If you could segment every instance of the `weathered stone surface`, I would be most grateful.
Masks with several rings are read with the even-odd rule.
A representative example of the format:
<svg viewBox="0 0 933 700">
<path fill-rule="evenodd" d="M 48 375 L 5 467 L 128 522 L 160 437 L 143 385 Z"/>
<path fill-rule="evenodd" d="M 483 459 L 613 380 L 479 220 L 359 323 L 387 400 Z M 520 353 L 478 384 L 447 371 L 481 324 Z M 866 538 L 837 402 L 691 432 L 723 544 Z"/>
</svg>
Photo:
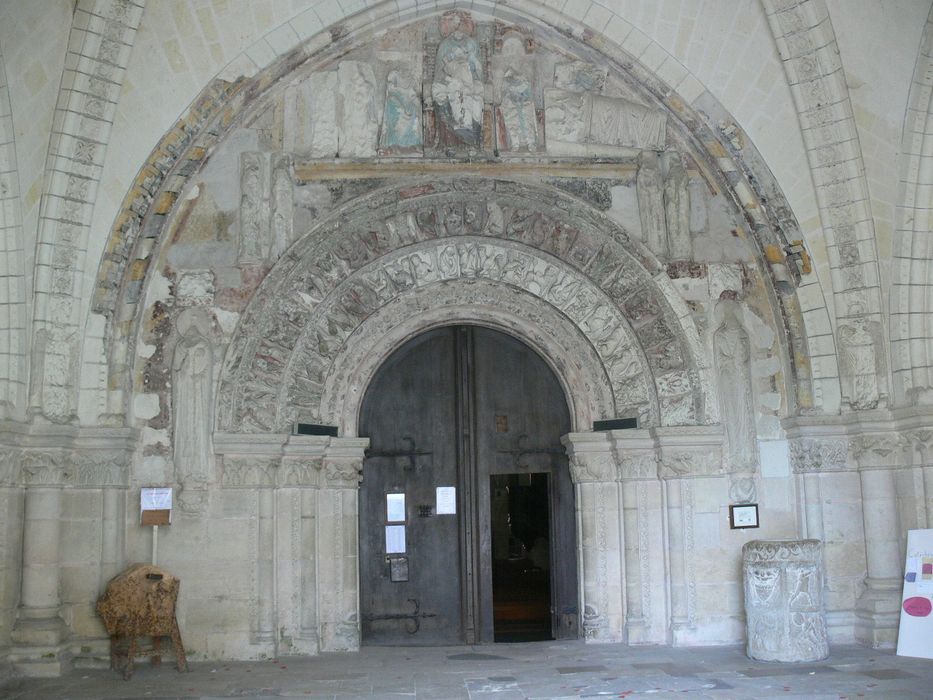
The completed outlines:
<svg viewBox="0 0 933 700">
<path fill-rule="evenodd" d="M 822 544 L 819 540 L 798 540 L 766 541 L 756 540 L 745 544 L 743 548 L 743 563 L 747 625 L 747 653 L 751 658 L 764 661 L 809 662 L 821 660 L 830 655 L 823 603 L 823 567 Z"/>
</svg>

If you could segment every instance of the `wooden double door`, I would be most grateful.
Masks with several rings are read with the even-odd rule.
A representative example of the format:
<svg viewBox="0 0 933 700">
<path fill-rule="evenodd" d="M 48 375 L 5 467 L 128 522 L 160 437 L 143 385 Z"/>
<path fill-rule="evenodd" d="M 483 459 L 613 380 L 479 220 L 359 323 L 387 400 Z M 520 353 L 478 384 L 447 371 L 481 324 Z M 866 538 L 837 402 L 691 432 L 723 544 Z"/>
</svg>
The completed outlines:
<svg viewBox="0 0 933 700">
<path fill-rule="evenodd" d="M 571 430 L 567 401 L 554 373 L 533 350 L 509 335 L 474 325 L 433 329 L 408 341 L 385 362 L 366 391 L 361 414 L 360 434 L 371 439 L 360 489 L 360 576 L 362 640 L 364 644 L 431 645 L 578 637 L 579 623 L 573 486 L 560 437 Z"/>
</svg>

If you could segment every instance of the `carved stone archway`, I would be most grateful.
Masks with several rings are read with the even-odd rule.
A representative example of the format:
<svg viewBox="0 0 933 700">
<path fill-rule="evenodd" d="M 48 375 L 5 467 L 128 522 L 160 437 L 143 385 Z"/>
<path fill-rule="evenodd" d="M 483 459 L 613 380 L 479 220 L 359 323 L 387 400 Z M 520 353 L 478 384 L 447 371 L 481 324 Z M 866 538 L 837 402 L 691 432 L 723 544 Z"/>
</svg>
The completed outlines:
<svg viewBox="0 0 933 700">
<path fill-rule="evenodd" d="M 402 322 L 399 309 L 409 297 L 437 288 L 453 303 L 455 287 L 468 294 L 485 288 L 472 305 L 480 309 L 507 308 L 512 317 L 558 318 L 590 346 L 578 359 L 597 358 L 584 372 L 593 381 L 601 374 L 606 384 L 593 395 L 609 392 L 611 399 L 575 415 L 581 428 L 585 417 L 635 416 L 643 426 L 708 423 L 715 415 L 709 395 L 710 380 L 696 329 L 656 258 L 644 246 L 581 201 L 552 189 L 518 182 L 477 178 L 415 183 L 376 192 L 335 213 L 293 245 L 269 273 L 242 318 L 227 352 L 219 393 L 218 429 L 227 432 L 281 432 L 300 416 L 310 422 L 338 421 L 351 432 L 354 428 L 353 408 L 337 404 L 359 395 L 360 386 L 335 370 L 358 341 L 368 339 L 379 315 L 388 329 Z M 392 345 L 369 351 L 383 357 Z"/>
</svg>

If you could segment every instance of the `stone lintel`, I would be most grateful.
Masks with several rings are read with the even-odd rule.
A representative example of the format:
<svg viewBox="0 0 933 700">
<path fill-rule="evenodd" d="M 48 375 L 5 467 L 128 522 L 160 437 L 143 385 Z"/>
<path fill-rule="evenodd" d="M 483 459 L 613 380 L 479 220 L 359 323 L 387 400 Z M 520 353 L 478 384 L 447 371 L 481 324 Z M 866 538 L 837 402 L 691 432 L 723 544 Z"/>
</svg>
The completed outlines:
<svg viewBox="0 0 933 700">
<path fill-rule="evenodd" d="M 282 433 L 260 434 L 228 433 L 215 432 L 212 438 L 215 453 L 223 457 L 229 455 L 250 456 L 274 458 L 282 457 L 284 444 L 289 441 L 290 435 Z"/>
<path fill-rule="evenodd" d="M 328 160 L 296 162 L 294 168 L 295 177 L 300 182 L 328 180 L 365 179 L 395 177 L 414 175 L 422 177 L 429 174 L 460 177 L 472 175 L 486 177 L 514 176 L 519 175 L 546 177 L 607 178 L 617 179 L 634 177 L 637 171 L 637 163 L 632 159 L 620 159 L 616 162 L 600 163 L 588 163 L 572 158 L 565 162 L 550 155 L 546 158 L 512 158 L 486 162 L 403 160 L 376 162 L 371 161 L 357 163 Z"/>
</svg>

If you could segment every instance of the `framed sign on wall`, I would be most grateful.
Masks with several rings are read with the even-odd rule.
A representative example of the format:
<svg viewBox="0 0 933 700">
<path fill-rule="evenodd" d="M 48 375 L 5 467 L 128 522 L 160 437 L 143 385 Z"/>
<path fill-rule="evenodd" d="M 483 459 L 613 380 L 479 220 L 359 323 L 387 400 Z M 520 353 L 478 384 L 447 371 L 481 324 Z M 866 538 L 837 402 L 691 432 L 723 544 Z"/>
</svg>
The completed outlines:
<svg viewBox="0 0 933 700">
<path fill-rule="evenodd" d="M 740 504 L 738 505 L 730 505 L 729 509 L 730 529 L 747 529 L 759 527 L 758 508 L 758 504 Z"/>
</svg>

